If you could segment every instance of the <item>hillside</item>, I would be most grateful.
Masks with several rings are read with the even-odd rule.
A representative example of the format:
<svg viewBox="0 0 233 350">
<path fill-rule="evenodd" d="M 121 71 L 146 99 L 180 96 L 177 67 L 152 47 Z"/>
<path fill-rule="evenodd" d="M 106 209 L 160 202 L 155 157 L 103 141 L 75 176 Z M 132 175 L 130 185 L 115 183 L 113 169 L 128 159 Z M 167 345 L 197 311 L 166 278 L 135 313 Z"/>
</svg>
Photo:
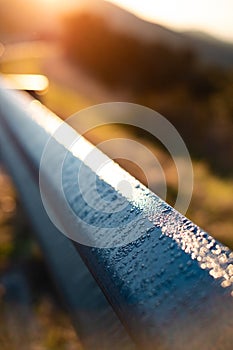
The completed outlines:
<svg viewBox="0 0 233 350">
<path fill-rule="evenodd" d="M 208 63 L 218 64 L 222 66 L 233 66 L 233 44 L 227 43 L 200 32 L 196 33 L 191 31 L 179 32 L 169 29 L 161 25 L 144 20 L 129 12 L 111 3 L 99 0 L 89 0 L 79 5 L 79 11 L 83 11 L 103 17 L 106 22 L 115 30 L 137 38 L 143 41 L 150 42 L 161 42 L 165 44 L 168 44 L 174 47 L 189 47 L 195 50 L 200 57 L 204 61 Z"/>
<path fill-rule="evenodd" d="M 112 29 L 139 39 L 143 42 L 161 42 L 164 44 L 168 44 L 173 47 L 188 47 L 195 50 L 200 57 L 204 62 L 216 64 L 223 66 L 233 66 L 233 45 L 211 37 L 203 33 L 189 31 L 183 32 L 178 32 L 167 28 L 159 24 L 148 22 L 121 8 L 111 3 L 101 0 L 71 0 L 56 7 L 52 5 L 53 3 L 43 1 L 15 0 L 4 1 L 0 0 L 0 5 L 1 9 L 0 16 L 0 41 L 5 43 L 26 40 L 34 40 L 42 37 L 59 36 L 60 30 L 61 18 L 66 11 L 75 12 L 86 12 L 100 16 L 107 22 Z"/>
</svg>

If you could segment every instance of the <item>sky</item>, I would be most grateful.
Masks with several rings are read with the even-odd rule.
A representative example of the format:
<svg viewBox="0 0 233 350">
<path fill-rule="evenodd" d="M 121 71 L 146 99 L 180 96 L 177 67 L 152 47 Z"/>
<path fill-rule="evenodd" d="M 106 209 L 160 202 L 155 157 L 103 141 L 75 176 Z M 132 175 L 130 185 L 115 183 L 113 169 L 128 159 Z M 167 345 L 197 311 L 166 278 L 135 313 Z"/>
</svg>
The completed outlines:
<svg viewBox="0 0 233 350">
<path fill-rule="evenodd" d="M 106 0 L 119 5 L 127 9 L 145 19 L 150 20 L 177 30 L 182 30 L 191 29 L 203 31 L 223 39 L 233 42 L 233 0 Z"/>
</svg>

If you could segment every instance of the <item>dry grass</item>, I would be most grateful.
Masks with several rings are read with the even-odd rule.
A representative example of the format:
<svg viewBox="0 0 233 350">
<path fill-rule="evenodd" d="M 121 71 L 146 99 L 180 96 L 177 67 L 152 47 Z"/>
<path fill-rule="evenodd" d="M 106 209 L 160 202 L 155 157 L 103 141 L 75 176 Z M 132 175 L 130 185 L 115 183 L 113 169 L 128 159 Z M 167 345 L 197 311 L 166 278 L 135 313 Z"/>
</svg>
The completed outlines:
<svg viewBox="0 0 233 350">
<path fill-rule="evenodd" d="M 31 299 L 20 295 L 21 291 L 27 291 L 29 286 L 24 278 L 26 273 L 21 266 L 31 258 L 31 261 L 38 260 L 38 256 L 41 256 L 39 248 L 33 238 L 32 234 L 28 232 L 28 228 L 17 200 L 13 184 L 2 167 L 0 170 L 0 325 L 0 350 L 17 350 L 21 349 L 26 350 L 81 350 L 81 345 L 73 328 L 69 317 L 65 312 L 57 303 L 57 299 L 53 295 L 53 290 L 49 290 L 50 294 L 48 295 L 44 292 L 38 291 L 37 298 L 33 294 Z M 23 279 L 23 283 L 17 282 L 8 290 L 4 281 L 15 281 L 15 271 Z M 38 279 L 38 270 L 34 270 L 35 279 Z M 9 293 L 14 295 L 13 299 L 9 299 Z M 42 283 L 47 283 L 46 277 Z M 31 289 L 29 293 L 34 293 Z M 16 298 L 20 296 L 19 300 Z"/>
<path fill-rule="evenodd" d="M 52 301 L 48 299 L 43 299 L 39 301 L 38 305 L 32 307 L 29 311 L 27 309 L 27 317 L 21 317 L 25 312 L 22 306 L 12 305 L 2 305 L 1 308 L 0 320 L 1 324 L 0 333 L 0 346 L 1 350 L 20 350 L 18 349 L 28 350 L 81 350 L 82 348 L 80 343 L 67 315 L 56 307 Z"/>
</svg>

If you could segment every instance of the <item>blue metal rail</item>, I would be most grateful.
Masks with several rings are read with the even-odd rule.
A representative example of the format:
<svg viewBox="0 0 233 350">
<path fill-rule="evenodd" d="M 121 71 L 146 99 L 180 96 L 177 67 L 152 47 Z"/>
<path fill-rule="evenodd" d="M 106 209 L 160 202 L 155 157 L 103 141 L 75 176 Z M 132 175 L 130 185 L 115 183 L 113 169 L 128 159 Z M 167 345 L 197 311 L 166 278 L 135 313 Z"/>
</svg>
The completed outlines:
<svg viewBox="0 0 233 350">
<path fill-rule="evenodd" d="M 77 329 L 86 346 L 94 349 L 115 348 L 119 349 L 136 347 L 143 349 L 232 349 L 233 339 L 233 253 L 183 216 L 139 183 L 116 164 L 112 163 L 112 177 L 116 172 L 118 177 L 126 178 L 134 187 L 134 196 L 129 199 L 114 188 L 108 175 L 98 178 L 91 168 L 83 164 L 82 151 L 72 152 L 52 136 L 53 149 L 49 157 L 51 166 L 44 175 L 52 205 L 56 204 L 56 215 L 64 227 L 68 227 L 70 218 L 64 217 L 60 191 L 53 171 L 61 157 L 65 158 L 62 177 L 66 197 L 73 214 L 77 214 L 77 220 L 71 224 L 77 232 L 77 242 L 83 237 L 88 237 L 89 247 L 69 240 L 51 224 L 42 205 L 38 187 L 39 167 L 44 148 L 51 136 L 51 130 L 45 125 L 60 125 L 62 121 L 38 104 L 33 103 L 28 98 L 7 90 L 2 86 L 0 90 L 0 142 L 2 153 L 19 190 L 30 217 L 34 224 L 55 278 L 58 282 L 66 299 L 75 312 L 78 323 Z M 95 178 L 102 199 L 114 206 L 114 198 L 121 196 L 127 203 L 125 210 L 116 210 L 112 215 L 90 211 L 90 207 L 82 198 L 76 176 L 82 166 L 86 174 L 86 190 L 91 196 Z M 125 244 L 121 244 L 127 236 L 136 237 Z M 87 340 L 92 332 L 95 340 L 90 344 Z M 104 346 L 98 345 L 102 338 L 107 340 Z M 68 276 L 72 284 L 65 287 Z M 95 245 L 96 239 L 103 246 L 98 249 L 99 243 Z M 99 291 L 97 284 L 103 292 L 105 297 Z M 99 229 L 105 227 L 105 234 Z M 100 312 L 99 305 L 104 305 Z M 80 255 L 85 265 L 80 261 Z"/>
</svg>

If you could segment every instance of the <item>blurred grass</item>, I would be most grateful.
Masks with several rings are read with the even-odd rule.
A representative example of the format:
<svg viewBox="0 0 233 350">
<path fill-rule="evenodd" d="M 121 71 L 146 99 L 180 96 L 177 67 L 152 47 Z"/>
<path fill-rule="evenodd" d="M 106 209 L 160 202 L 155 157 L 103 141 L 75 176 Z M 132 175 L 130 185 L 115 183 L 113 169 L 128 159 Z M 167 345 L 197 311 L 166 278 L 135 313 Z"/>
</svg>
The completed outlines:
<svg viewBox="0 0 233 350">
<path fill-rule="evenodd" d="M 67 316 L 56 307 L 54 305 L 51 300 L 43 298 L 39 301 L 38 305 L 33 308 L 33 315 L 31 318 L 31 323 L 26 332 L 22 329 L 22 325 L 17 324 L 15 319 L 13 325 L 6 321 L 6 310 L 5 313 L 2 306 L 0 309 L 0 320 L 1 324 L 0 333 L 0 342 L 1 350 L 20 350 L 18 349 L 27 350 L 81 350 L 83 349 L 73 329 Z M 13 312 L 10 308 L 7 312 Z"/>
<path fill-rule="evenodd" d="M 10 178 L 2 167 L 0 167 L 0 325 L 0 350 L 16 350 L 20 349 L 31 350 L 82 350 L 81 345 L 73 328 L 69 317 L 63 309 L 57 303 L 56 298 L 47 292 L 53 292 L 48 285 L 48 282 L 44 276 L 44 281 L 40 281 L 40 274 L 38 268 L 35 268 L 42 258 L 41 252 L 39 247 L 35 241 L 21 209 L 21 206 L 17 199 L 17 196 Z M 30 269 L 33 269 L 33 280 L 29 282 L 39 286 L 39 288 L 35 286 L 37 297 L 34 292 L 32 303 L 29 305 L 25 304 L 25 300 L 9 302 L 8 290 L 1 278 L 6 278 L 10 281 L 14 280 L 15 274 L 19 274 L 27 278 L 27 264 Z M 21 286 L 16 283 L 11 291 L 16 295 L 20 295 L 20 288 L 27 289 L 29 285 Z M 27 315 L 29 306 L 29 320 L 23 316 L 26 310 Z M 31 266 L 34 262 L 34 268 Z"/>
<path fill-rule="evenodd" d="M 41 72 L 40 63 L 36 57 L 35 58 L 31 58 L 9 59 L 9 61 L 4 61 L 1 63 L 0 61 L 1 67 L 1 72 L 4 73 L 13 73 L 18 74 L 16 73 L 23 74 L 40 74 Z"/>
<path fill-rule="evenodd" d="M 49 89 L 43 94 L 38 95 L 42 101 L 47 107 L 60 116 L 64 118 L 68 117 L 79 110 L 90 106 L 92 102 L 89 98 L 77 93 L 71 89 L 53 81 L 49 81 Z M 29 58 L 27 59 L 13 60 L 6 62 L 0 63 L 0 72 L 7 74 L 43 74 L 42 61 L 37 58 Z"/>
<path fill-rule="evenodd" d="M 9 260 L 12 254 L 14 249 L 13 244 L 13 239 L 12 232 L 13 228 L 12 223 L 12 219 L 14 215 L 16 205 L 15 198 L 15 192 L 11 182 L 5 173 L 0 168 L 0 270 L 9 264 Z"/>
<path fill-rule="evenodd" d="M 50 82 L 50 86 L 48 91 L 42 98 L 43 103 L 50 109 L 57 114 L 62 117 L 68 117 L 80 110 L 88 107 L 91 105 L 91 101 L 83 96 L 66 87 L 62 87 L 54 82 Z"/>
</svg>

